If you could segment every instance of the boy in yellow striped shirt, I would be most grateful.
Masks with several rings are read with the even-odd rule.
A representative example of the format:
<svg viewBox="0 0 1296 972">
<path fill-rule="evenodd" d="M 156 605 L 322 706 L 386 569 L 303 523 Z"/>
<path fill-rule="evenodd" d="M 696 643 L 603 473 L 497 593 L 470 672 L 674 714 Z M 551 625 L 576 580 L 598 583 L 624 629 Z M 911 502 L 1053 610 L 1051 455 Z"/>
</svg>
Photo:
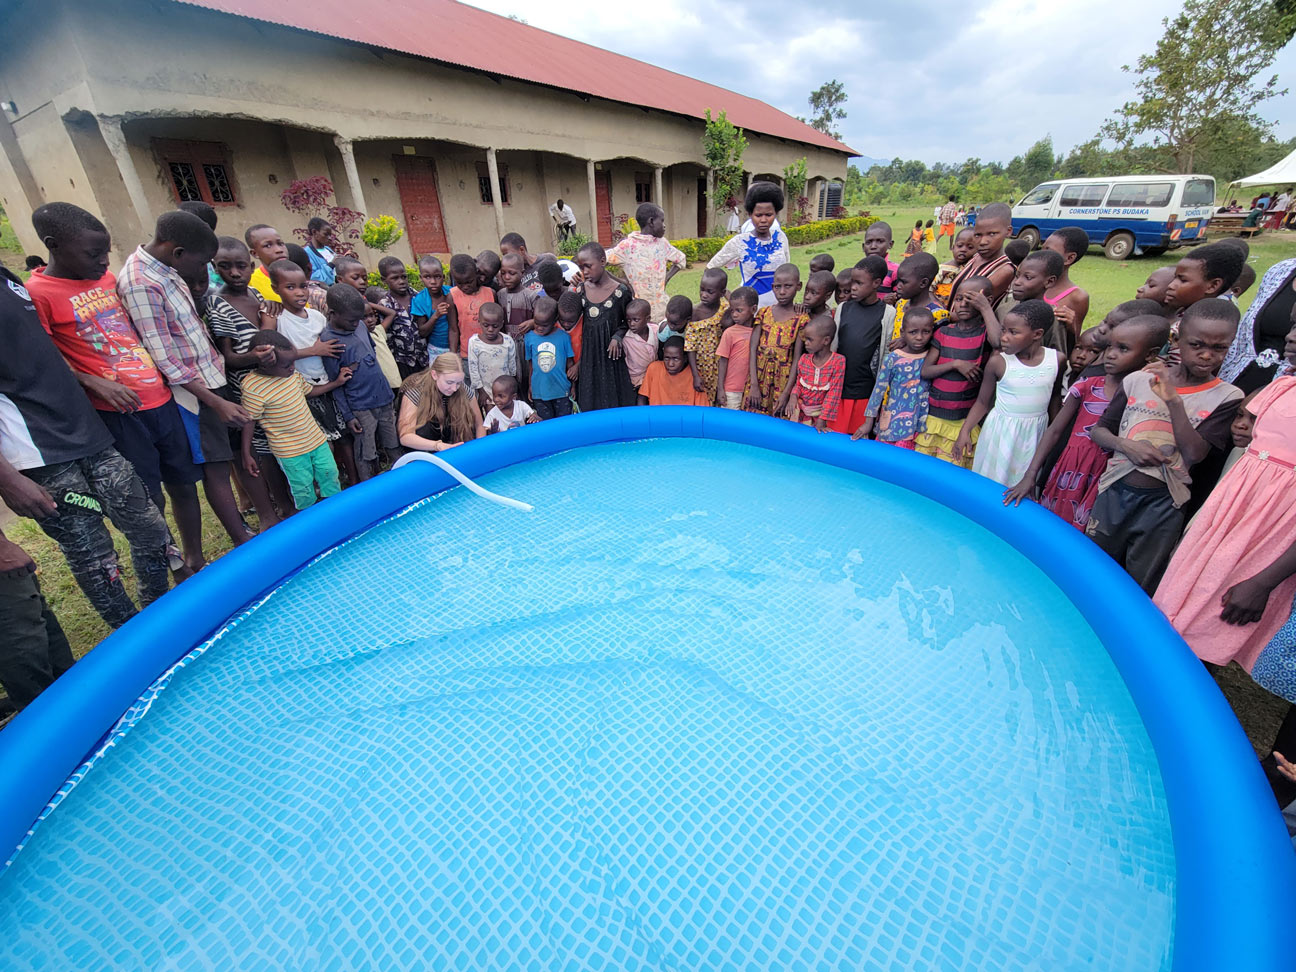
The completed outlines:
<svg viewBox="0 0 1296 972">
<path fill-rule="evenodd" d="M 340 492 L 338 470 L 326 438 L 309 409 L 306 398 L 326 394 L 346 383 L 352 375 L 349 367 L 341 368 L 337 380 L 318 385 L 312 384 L 293 367 L 297 354 L 292 343 L 278 331 L 262 330 L 251 338 L 247 350 L 254 353 L 261 346 L 273 347 L 274 355 L 243 378 L 243 409 L 264 429 L 271 450 L 285 473 L 296 508 L 303 509 L 316 502 L 316 485 L 323 499 Z M 242 448 L 244 468 L 251 477 L 260 475 L 251 450 L 253 427 L 250 423 L 243 428 Z"/>
</svg>

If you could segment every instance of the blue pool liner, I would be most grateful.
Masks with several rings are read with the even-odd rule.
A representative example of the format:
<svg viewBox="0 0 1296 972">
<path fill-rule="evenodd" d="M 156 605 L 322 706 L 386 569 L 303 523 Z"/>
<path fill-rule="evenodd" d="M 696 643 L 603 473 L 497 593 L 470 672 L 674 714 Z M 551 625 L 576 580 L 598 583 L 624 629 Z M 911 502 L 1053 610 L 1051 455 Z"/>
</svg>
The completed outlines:
<svg viewBox="0 0 1296 972">
<path fill-rule="evenodd" d="M 1005 508 L 1000 485 L 952 465 L 901 449 L 736 411 L 688 407 L 646 407 L 600 411 L 539 423 L 458 447 L 444 456 L 470 477 L 581 446 L 664 436 L 713 439 L 758 447 L 853 470 L 944 504 L 996 534 L 1035 564 L 1075 605 L 1109 652 L 1143 720 L 1157 758 L 1169 808 L 1176 858 L 1175 972 L 1267 972 L 1291 963 L 1284 934 L 1296 899 L 1296 856 L 1251 746 L 1209 674 L 1141 589 L 1109 558 L 1067 523 L 1032 503 Z M 455 485 L 448 473 L 422 462 L 381 475 L 309 508 L 231 552 L 163 597 L 103 641 L 0 732 L 0 860 L 22 844 L 44 809 L 156 681 L 235 616 L 321 554 L 420 500 Z"/>
</svg>

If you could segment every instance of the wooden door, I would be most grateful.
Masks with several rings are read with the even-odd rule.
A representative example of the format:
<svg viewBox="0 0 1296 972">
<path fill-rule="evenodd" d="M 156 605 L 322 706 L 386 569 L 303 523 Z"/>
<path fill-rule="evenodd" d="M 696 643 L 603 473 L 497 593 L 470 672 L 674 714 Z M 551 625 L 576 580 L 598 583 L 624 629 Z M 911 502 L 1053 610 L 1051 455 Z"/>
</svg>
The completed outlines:
<svg viewBox="0 0 1296 972">
<path fill-rule="evenodd" d="M 613 217 L 611 201 L 610 182 L 610 174 L 606 172 L 596 173 L 596 207 L 598 211 L 597 222 L 597 238 L 599 243 L 605 247 L 610 247 L 612 243 Z"/>
<path fill-rule="evenodd" d="M 708 201 L 707 196 L 707 180 L 704 176 L 697 179 L 697 238 L 706 238 L 707 234 Z"/>
<path fill-rule="evenodd" d="M 397 187 L 403 210 L 407 237 L 416 258 L 428 253 L 449 253 L 449 248 L 445 233 L 437 186 L 435 163 L 431 158 L 396 154 L 393 158 Z"/>
</svg>

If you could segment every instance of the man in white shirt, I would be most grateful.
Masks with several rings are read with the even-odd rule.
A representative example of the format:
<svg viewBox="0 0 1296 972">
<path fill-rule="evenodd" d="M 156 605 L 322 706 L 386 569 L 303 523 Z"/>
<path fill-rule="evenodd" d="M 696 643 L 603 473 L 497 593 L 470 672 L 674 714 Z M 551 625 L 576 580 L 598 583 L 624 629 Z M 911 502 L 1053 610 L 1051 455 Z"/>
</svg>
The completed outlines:
<svg viewBox="0 0 1296 972">
<path fill-rule="evenodd" d="M 573 210 L 565 204 L 561 198 L 549 207 L 550 214 L 557 226 L 559 242 L 566 240 L 575 229 L 576 221 Z"/>
</svg>

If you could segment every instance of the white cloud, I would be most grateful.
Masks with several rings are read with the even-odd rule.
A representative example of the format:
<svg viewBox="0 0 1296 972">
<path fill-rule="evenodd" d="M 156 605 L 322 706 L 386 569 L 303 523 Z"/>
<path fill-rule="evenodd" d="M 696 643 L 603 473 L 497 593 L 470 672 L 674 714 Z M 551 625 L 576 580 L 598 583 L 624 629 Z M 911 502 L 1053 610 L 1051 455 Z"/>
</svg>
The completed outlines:
<svg viewBox="0 0 1296 972">
<path fill-rule="evenodd" d="M 1162 31 L 1161 20 L 1180 9 L 1181 0 L 1087 0 L 1083 3 L 1041 3 L 1036 0 L 969 0 L 954 10 L 945 0 L 907 0 L 882 7 L 865 6 L 857 0 L 823 0 L 813 8 L 777 0 L 748 0 L 741 6 L 719 0 L 665 0 L 640 8 L 598 4 L 577 8 L 550 0 L 472 0 L 476 6 L 506 15 L 516 14 L 536 26 L 756 97 L 792 114 L 808 114 L 807 94 L 827 79 L 843 80 L 849 97 L 842 129 L 845 142 L 866 155 L 956 162 L 972 156 L 1005 162 L 1047 133 L 1059 152 L 1090 138 L 1113 110 L 1133 95 L 1132 78 L 1120 69 L 1153 48 Z M 1287 96 L 1264 107 L 1282 139 L 1296 135 L 1296 96 Z M 1273 70 L 1296 86 L 1296 43 L 1281 53 Z"/>
</svg>

